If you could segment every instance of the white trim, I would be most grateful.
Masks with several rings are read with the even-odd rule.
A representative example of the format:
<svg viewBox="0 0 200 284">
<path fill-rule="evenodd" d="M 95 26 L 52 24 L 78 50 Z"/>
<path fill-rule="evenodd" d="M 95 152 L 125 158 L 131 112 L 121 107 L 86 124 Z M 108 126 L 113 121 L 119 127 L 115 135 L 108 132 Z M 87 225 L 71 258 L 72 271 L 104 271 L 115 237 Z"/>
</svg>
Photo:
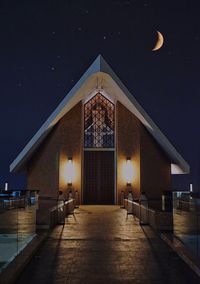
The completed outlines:
<svg viewBox="0 0 200 284">
<path fill-rule="evenodd" d="M 104 97 L 112 103 L 115 104 L 115 102 L 112 97 L 113 96 L 109 96 L 107 92 L 106 93 L 104 89 L 96 89 L 92 91 L 90 95 L 84 99 L 83 100 L 83 104 L 85 104 L 91 99 L 95 96 L 98 94 L 96 93 L 101 93 Z"/>
<path fill-rule="evenodd" d="M 67 95 L 38 131 L 10 165 L 10 171 L 13 172 L 19 171 L 27 161 L 36 149 L 55 125 L 69 110 L 79 102 L 84 99 L 96 89 L 96 85 L 97 79 L 102 82 L 104 90 L 112 97 L 114 101 L 118 100 L 136 116 L 140 120 L 166 153 L 170 159 L 172 163 L 179 167 L 181 173 L 189 173 L 190 169 L 188 164 L 177 151 L 152 120 L 120 80 L 100 54 L 93 63 Z"/>
</svg>

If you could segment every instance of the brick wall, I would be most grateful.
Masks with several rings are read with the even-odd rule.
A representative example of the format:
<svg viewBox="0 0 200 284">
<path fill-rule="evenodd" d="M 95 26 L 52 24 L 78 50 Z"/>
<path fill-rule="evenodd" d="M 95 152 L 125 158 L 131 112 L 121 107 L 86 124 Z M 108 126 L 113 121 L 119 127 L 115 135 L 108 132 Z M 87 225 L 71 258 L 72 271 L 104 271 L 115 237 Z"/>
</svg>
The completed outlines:
<svg viewBox="0 0 200 284">
<path fill-rule="evenodd" d="M 122 190 L 126 191 L 130 188 L 127 187 L 125 178 L 124 177 L 124 171 L 123 166 L 126 161 L 127 157 L 130 157 L 132 162 L 133 162 L 134 168 L 133 184 L 132 185 L 134 197 L 138 199 L 140 192 L 140 135 L 140 121 L 129 111 L 124 107 L 121 103 L 117 102 L 117 108 L 116 106 L 117 114 L 117 182 L 118 202 L 120 202 L 120 194 Z"/>
<path fill-rule="evenodd" d="M 59 140 L 60 136 L 59 125 L 56 125 L 50 133 L 32 156 L 28 163 L 27 168 L 27 189 L 40 189 L 40 196 L 50 196 L 54 197 L 58 195 L 59 173 Z"/>
<path fill-rule="evenodd" d="M 163 151 L 155 140 L 138 119 L 127 109 L 119 102 L 117 104 L 117 125 L 118 129 L 117 131 L 118 135 L 117 142 L 117 181 L 118 203 L 120 199 L 120 194 L 122 190 L 127 192 L 129 188 L 127 186 L 123 176 L 123 170 L 122 166 L 127 157 L 131 157 L 131 161 L 133 159 L 134 171 L 132 189 L 135 198 L 139 198 L 141 192 L 145 191 L 149 199 L 157 199 L 161 198 L 162 192 L 171 189 L 171 163 Z"/>
<path fill-rule="evenodd" d="M 40 195 L 45 196 L 52 196 L 57 197 L 59 190 L 67 191 L 66 172 L 66 164 L 68 160 L 68 156 L 73 158 L 73 164 L 75 172 L 73 183 L 73 188 L 80 192 L 81 186 L 81 130 L 82 106 L 80 102 L 64 116 L 45 139 L 41 146 L 37 150 L 33 155 L 28 164 L 27 169 L 27 187 L 30 189 L 36 188 L 40 190 Z"/>
<path fill-rule="evenodd" d="M 116 143 L 117 159 L 117 202 L 120 203 L 120 195 L 121 191 L 128 191 L 129 187 L 126 185 L 126 181 L 123 175 L 123 165 L 125 164 L 127 157 L 130 157 L 134 167 L 134 173 L 132 187 L 135 199 L 139 197 L 141 191 L 145 191 L 149 198 L 160 198 L 163 190 L 169 190 L 171 185 L 170 162 L 159 146 L 149 133 L 137 118 L 120 103 L 118 101 L 116 107 L 117 139 Z M 75 174 L 73 178 L 73 188 L 78 191 L 81 198 L 82 172 L 81 168 L 83 164 L 82 161 L 83 142 L 82 131 L 82 103 L 80 102 L 65 115 L 54 128 L 37 150 L 32 156 L 27 166 L 27 187 L 30 189 L 39 189 L 42 196 L 57 196 L 59 190 L 67 191 L 68 187 L 66 179 L 66 165 L 69 157 L 72 157 Z"/>
<path fill-rule="evenodd" d="M 68 185 L 67 187 L 65 168 L 66 162 L 68 161 L 68 157 L 72 157 L 73 161 L 74 172 L 73 183 L 72 185 L 74 190 L 76 190 L 79 192 L 79 196 L 81 196 L 81 174 L 82 152 L 82 103 L 80 102 L 61 119 L 60 124 L 60 164 L 59 185 L 60 189 L 67 192 Z"/>
<path fill-rule="evenodd" d="M 152 199 L 157 199 L 161 197 L 163 191 L 171 189 L 171 163 L 163 151 L 155 140 L 146 129 L 142 124 L 140 129 L 141 135 L 141 154 L 140 158 L 141 174 L 141 191 L 145 191 L 147 196 Z"/>
</svg>

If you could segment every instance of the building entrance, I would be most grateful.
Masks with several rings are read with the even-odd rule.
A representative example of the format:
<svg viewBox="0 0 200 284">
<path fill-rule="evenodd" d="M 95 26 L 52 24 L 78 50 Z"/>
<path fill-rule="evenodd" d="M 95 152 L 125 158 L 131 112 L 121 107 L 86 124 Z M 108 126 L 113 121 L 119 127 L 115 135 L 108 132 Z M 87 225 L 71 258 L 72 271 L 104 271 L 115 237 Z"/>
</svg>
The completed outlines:
<svg viewBox="0 0 200 284">
<path fill-rule="evenodd" d="M 114 151 L 84 151 L 84 173 L 83 177 L 84 183 L 84 204 L 114 204 Z"/>
</svg>

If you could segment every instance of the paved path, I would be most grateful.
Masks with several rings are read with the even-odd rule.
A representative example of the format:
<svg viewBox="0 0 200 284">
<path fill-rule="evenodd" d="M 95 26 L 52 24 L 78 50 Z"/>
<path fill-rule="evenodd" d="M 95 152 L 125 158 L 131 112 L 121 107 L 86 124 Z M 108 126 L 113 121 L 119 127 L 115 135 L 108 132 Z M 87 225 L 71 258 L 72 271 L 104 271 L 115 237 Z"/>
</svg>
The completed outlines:
<svg viewBox="0 0 200 284">
<path fill-rule="evenodd" d="M 136 220 L 130 215 L 126 221 L 126 211 L 116 206 L 82 206 L 76 211 L 75 218 L 72 216 L 66 219 L 66 223 L 64 227 L 60 226 L 55 229 L 38 253 L 27 267 L 16 283 L 24 284 L 74 283 L 107 283 L 143 283 L 162 284 L 169 283 L 182 284 L 187 283 L 191 284 L 196 283 L 200 283 L 197 277 L 175 253 L 164 243 L 160 240 L 148 226 L 141 228 Z"/>
</svg>

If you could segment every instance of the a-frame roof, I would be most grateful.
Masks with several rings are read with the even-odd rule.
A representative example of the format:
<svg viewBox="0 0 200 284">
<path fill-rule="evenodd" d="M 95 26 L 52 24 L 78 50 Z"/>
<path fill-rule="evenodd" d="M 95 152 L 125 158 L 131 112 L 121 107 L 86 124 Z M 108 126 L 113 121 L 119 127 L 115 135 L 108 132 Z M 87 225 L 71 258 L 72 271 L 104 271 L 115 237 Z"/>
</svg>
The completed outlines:
<svg viewBox="0 0 200 284">
<path fill-rule="evenodd" d="M 117 76 L 105 61 L 100 54 L 71 90 L 65 97 L 58 106 L 33 137 L 15 159 L 10 166 L 10 172 L 16 172 L 21 170 L 32 154 L 59 120 L 74 106 L 80 101 L 86 99 L 88 95 L 93 93 L 97 88 L 101 88 L 113 96 L 114 99 L 119 101 L 135 115 L 143 124 L 155 139 L 168 156 L 172 164 L 172 174 L 189 173 L 190 169 L 188 164 L 169 141 L 152 120 Z"/>
</svg>

